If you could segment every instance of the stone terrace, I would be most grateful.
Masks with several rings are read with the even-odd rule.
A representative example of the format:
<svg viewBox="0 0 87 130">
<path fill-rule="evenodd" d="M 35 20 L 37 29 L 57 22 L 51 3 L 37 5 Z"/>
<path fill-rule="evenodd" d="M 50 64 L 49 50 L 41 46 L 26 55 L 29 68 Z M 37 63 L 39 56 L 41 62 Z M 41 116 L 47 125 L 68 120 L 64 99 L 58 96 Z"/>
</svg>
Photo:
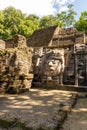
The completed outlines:
<svg viewBox="0 0 87 130">
<path fill-rule="evenodd" d="M 30 91 L 20 95 L 0 95 L 0 126 L 2 126 L 6 128 L 6 129 L 8 128 L 11 130 L 17 129 L 19 125 L 17 127 L 18 122 L 19 122 L 21 129 L 26 130 L 39 130 L 37 129 L 44 130 L 54 130 L 58 128 L 60 128 L 59 127 L 67 115 L 67 111 L 70 111 L 71 107 L 75 101 L 76 97 L 76 93 L 71 92 L 67 91 L 51 90 L 45 90 L 31 89 Z M 3 124 L 4 121 L 4 126 Z"/>
</svg>

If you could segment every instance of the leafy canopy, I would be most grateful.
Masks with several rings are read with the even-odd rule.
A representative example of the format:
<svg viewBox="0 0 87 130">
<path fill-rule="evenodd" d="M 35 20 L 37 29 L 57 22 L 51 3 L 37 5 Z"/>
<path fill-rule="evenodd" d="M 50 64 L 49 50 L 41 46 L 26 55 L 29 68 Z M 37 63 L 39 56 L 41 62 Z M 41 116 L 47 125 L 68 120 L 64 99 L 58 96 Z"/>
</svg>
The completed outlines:
<svg viewBox="0 0 87 130">
<path fill-rule="evenodd" d="M 83 11 L 85 12 L 82 12 L 79 19 L 76 23 L 75 27 L 80 31 L 84 31 L 87 35 L 87 11 Z"/>
</svg>

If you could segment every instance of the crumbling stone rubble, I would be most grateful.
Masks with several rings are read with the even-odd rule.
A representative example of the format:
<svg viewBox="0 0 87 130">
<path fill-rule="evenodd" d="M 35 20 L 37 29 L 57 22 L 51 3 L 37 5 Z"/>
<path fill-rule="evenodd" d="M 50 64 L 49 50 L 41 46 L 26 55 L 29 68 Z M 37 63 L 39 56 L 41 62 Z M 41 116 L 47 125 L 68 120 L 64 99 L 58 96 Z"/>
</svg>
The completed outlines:
<svg viewBox="0 0 87 130">
<path fill-rule="evenodd" d="M 13 38 L 14 44 L 14 48 L 8 48 L 0 50 L 0 93 L 19 93 L 25 90 L 30 88 L 31 87 L 31 83 L 33 76 L 32 74 L 29 74 L 30 66 L 31 66 L 32 54 L 32 49 L 27 47 L 26 44 L 26 38 L 23 36 L 19 35 L 15 35 Z M 8 43 L 11 44 L 13 43 Z"/>
</svg>

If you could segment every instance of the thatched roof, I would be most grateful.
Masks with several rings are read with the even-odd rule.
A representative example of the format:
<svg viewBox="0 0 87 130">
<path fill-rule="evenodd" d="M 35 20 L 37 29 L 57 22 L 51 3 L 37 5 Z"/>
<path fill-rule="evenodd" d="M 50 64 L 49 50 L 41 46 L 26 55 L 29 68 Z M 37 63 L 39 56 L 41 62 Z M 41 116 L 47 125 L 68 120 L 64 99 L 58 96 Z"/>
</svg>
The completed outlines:
<svg viewBox="0 0 87 130">
<path fill-rule="evenodd" d="M 84 33 L 82 32 L 77 31 L 76 28 L 71 27 L 71 28 L 58 29 L 60 28 L 57 26 L 53 26 L 51 27 L 38 30 L 35 31 L 32 35 L 27 41 L 28 46 L 33 47 L 62 47 L 72 45 L 76 43 L 83 43 L 84 41 Z"/>
<path fill-rule="evenodd" d="M 58 28 L 58 26 L 52 26 L 47 28 L 36 30 L 32 35 L 27 41 L 28 46 L 35 47 L 48 46 L 51 42 L 53 36 L 55 32 Z"/>
</svg>

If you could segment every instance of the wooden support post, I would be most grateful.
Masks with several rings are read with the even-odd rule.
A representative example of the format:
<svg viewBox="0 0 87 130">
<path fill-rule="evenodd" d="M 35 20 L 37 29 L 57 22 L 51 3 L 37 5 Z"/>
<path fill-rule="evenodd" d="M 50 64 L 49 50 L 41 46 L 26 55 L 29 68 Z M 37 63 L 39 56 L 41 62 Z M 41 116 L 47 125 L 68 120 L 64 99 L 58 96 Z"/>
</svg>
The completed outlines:
<svg viewBox="0 0 87 130">
<path fill-rule="evenodd" d="M 78 63 L 77 58 L 77 54 L 75 54 L 75 86 L 78 86 Z"/>
</svg>

